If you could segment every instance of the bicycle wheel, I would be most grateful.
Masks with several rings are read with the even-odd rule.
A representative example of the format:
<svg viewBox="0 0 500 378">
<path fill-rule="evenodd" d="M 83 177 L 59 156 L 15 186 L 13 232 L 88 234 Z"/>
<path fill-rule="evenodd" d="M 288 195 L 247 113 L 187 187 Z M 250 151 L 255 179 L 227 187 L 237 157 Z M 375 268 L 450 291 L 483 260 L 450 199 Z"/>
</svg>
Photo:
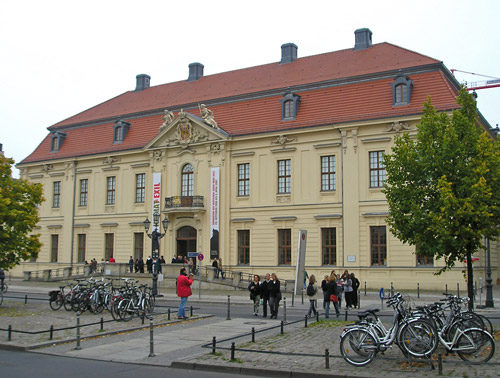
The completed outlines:
<svg viewBox="0 0 500 378">
<path fill-rule="evenodd" d="M 491 322 L 486 316 L 478 314 L 475 315 L 479 316 L 482 321 L 484 325 L 484 330 L 485 330 L 493 336 L 493 327 Z"/>
<path fill-rule="evenodd" d="M 64 298 L 64 307 L 66 311 L 71 311 L 72 309 L 72 304 L 73 298 L 72 294 L 66 294 Z"/>
<path fill-rule="evenodd" d="M 49 304 L 52 310 L 57 310 L 61 308 L 63 304 L 64 301 L 62 295 L 59 293 L 55 299 L 56 300 L 51 300 L 50 299 Z"/>
<path fill-rule="evenodd" d="M 471 328 L 475 328 L 484 329 L 485 327 L 483 321 L 475 314 L 472 316 L 459 316 L 453 321 L 448 330 L 446 334 L 447 341 L 452 341 L 454 336 L 457 331 L 457 328 L 463 331 Z"/>
<path fill-rule="evenodd" d="M 8 288 L 7 282 L 6 284 L 4 281 L 2 292 L 5 293 L 7 292 Z"/>
<path fill-rule="evenodd" d="M 131 300 L 127 298 L 126 298 L 121 301 L 120 302 L 118 306 L 118 315 L 122 321 L 129 321 L 133 318 L 134 312 L 133 308 L 131 310 L 132 305 Z"/>
<path fill-rule="evenodd" d="M 487 332 L 481 329 L 474 328 L 465 330 L 463 334 L 458 339 L 454 349 L 462 360 L 472 364 L 483 363 L 489 361 L 495 352 L 495 343 L 493 337 Z"/>
<path fill-rule="evenodd" d="M 0 291 L 0 306 L 3 302 L 3 295 Z"/>
<path fill-rule="evenodd" d="M 438 342 L 437 333 L 434 327 L 428 322 L 422 319 L 413 319 L 404 324 L 400 330 L 398 335 L 399 345 L 403 347 L 409 354 L 415 357 L 430 357 L 437 348 Z"/>
<path fill-rule="evenodd" d="M 377 341 L 373 335 L 365 329 L 359 328 L 355 328 L 347 331 L 342 335 L 340 345 L 340 352 L 345 361 L 355 366 L 364 366 L 373 361 L 377 352 Z"/>
</svg>

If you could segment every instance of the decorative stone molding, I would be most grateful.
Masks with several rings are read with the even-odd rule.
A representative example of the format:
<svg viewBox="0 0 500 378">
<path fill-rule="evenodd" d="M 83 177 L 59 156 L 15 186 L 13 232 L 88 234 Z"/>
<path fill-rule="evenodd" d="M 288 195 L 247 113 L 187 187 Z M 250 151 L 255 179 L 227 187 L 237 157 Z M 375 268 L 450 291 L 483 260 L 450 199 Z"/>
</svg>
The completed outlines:
<svg viewBox="0 0 500 378">
<path fill-rule="evenodd" d="M 150 154 L 150 158 L 156 161 L 161 161 L 165 156 L 165 152 L 161 150 L 153 150 L 155 151 L 150 151 L 149 156 Z M 144 166 L 148 166 L 149 164 L 145 163 L 148 165 L 141 165 Z"/>
<path fill-rule="evenodd" d="M 47 172 L 54 169 L 52 164 L 43 164 L 41 169 L 43 173 L 44 172 Z"/>
<path fill-rule="evenodd" d="M 172 142 L 174 144 L 179 145 L 183 148 L 187 148 L 189 144 L 208 139 L 208 134 L 206 131 L 202 132 L 198 128 L 194 128 L 191 122 L 182 108 L 178 116 L 179 120 L 177 126 L 176 131 L 171 138 L 168 139 L 168 142 Z"/>
<path fill-rule="evenodd" d="M 345 130 L 341 130 L 341 137 L 343 149 L 344 154 L 346 154 L 347 148 L 347 131 Z"/>
<path fill-rule="evenodd" d="M 295 141 L 296 141 L 296 138 L 288 138 L 288 137 L 284 135 L 280 135 L 270 142 L 272 143 L 270 144 L 280 144 L 284 149 L 286 144 L 287 143 Z"/>
<path fill-rule="evenodd" d="M 112 166 L 114 162 L 115 163 L 120 161 L 120 159 L 112 156 L 107 156 L 102 162 L 102 164 Z"/>
<path fill-rule="evenodd" d="M 388 125 L 385 131 L 386 132 L 394 132 L 398 133 L 402 131 L 405 131 L 410 129 L 410 127 L 408 124 L 408 123 L 397 121 L 399 122 L 394 122 Z"/>
<path fill-rule="evenodd" d="M 357 153 L 357 146 L 358 148 L 357 139 L 358 139 L 357 136 L 357 129 L 353 129 L 355 130 L 352 130 L 353 143 L 354 153 Z"/>
<path fill-rule="evenodd" d="M 277 196 L 276 201 L 278 203 L 291 203 L 291 196 L 289 195 L 279 195 L 281 196 Z"/>
</svg>

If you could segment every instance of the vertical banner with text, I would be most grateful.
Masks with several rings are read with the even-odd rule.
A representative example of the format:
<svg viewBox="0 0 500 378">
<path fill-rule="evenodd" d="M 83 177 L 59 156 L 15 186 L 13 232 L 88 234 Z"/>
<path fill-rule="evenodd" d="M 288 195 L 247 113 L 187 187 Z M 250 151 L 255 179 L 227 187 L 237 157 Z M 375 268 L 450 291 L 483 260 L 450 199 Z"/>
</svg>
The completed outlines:
<svg viewBox="0 0 500 378">
<path fill-rule="evenodd" d="M 154 231 L 161 232 L 160 227 L 160 216 L 155 224 L 154 213 L 161 214 L 161 172 L 153 172 L 153 182 L 152 205 L 152 232 Z"/>
<path fill-rule="evenodd" d="M 299 230 L 299 234 L 297 252 L 296 274 L 294 291 L 296 296 L 297 295 L 302 292 L 305 279 L 305 258 L 306 252 L 307 230 Z"/>
<path fill-rule="evenodd" d="M 210 258 L 219 257 L 219 192 L 220 188 L 219 175 L 219 167 L 212 167 L 210 175 Z"/>
</svg>

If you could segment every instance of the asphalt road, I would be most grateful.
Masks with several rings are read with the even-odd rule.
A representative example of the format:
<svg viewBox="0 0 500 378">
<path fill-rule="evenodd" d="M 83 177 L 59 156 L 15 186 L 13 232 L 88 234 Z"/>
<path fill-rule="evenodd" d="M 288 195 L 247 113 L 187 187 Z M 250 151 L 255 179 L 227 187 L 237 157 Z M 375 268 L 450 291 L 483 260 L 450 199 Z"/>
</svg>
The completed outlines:
<svg viewBox="0 0 500 378">
<path fill-rule="evenodd" d="M 219 372 L 212 372 L 177 369 L 167 367 L 132 364 L 117 363 L 64 357 L 35 353 L 11 351 L 4 351 L 0 350 L 0 376 L 5 377 L 42 378 L 97 378 L 101 377 L 112 378 L 116 377 L 125 378 L 136 378 L 144 376 L 186 378 L 190 377 L 207 378 L 224 378 L 234 377 L 234 374 L 230 374 Z"/>
</svg>

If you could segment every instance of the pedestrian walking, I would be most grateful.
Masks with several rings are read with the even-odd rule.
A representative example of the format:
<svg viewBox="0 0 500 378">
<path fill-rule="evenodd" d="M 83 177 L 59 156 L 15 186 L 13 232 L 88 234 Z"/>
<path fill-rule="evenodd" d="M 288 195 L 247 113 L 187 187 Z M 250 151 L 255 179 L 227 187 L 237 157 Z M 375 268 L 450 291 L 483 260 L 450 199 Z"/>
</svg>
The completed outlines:
<svg viewBox="0 0 500 378">
<path fill-rule="evenodd" d="M 309 309 L 307 315 L 309 317 L 311 317 L 311 314 L 316 315 L 317 313 L 317 301 L 318 287 L 316 283 L 316 279 L 314 275 L 309 276 L 309 282 L 306 289 L 306 293 L 309 299 L 310 303 Z"/>
<path fill-rule="evenodd" d="M 325 293 L 324 300 L 326 302 L 325 311 L 325 318 L 329 318 L 329 312 L 331 303 L 333 303 L 336 312 L 336 316 L 339 317 L 340 313 L 338 304 L 339 300 L 338 298 L 339 290 L 339 286 L 337 285 L 336 278 L 337 278 L 333 273 L 329 278 L 327 285 L 327 289 Z"/>
<path fill-rule="evenodd" d="M 324 278 L 321 283 L 321 287 L 323 294 L 323 298 L 325 297 L 327 289 L 327 285 L 329 281 L 329 276 L 327 275 L 325 275 Z M 324 310 L 326 306 L 326 302 L 324 299 L 323 301 L 323 308 Z"/>
<path fill-rule="evenodd" d="M 261 287 L 260 278 L 258 275 L 254 275 L 253 280 L 250 284 L 249 283 L 248 289 L 250 292 L 250 298 L 253 302 L 254 308 L 254 315 L 258 317 L 258 310 L 260 305 L 261 291 Z"/>
<path fill-rule="evenodd" d="M 261 285 L 261 294 L 263 309 L 263 317 L 267 317 L 267 315 L 268 303 L 270 298 L 269 294 L 269 290 L 270 280 L 271 278 L 269 273 L 266 273 L 265 278 Z"/>
<path fill-rule="evenodd" d="M 280 282 L 277 277 L 276 273 L 271 273 L 271 280 L 269 286 L 269 301 L 271 313 L 271 319 L 277 319 L 279 305 L 280 299 L 281 301 L 282 296 L 280 288 Z"/>
<path fill-rule="evenodd" d="M 182 267 L 180 273 L 177 279 L 177 295 L 181 298 L 179 307 L 178 312 L 178 319 L 188 319 L 185 312 L 186 305 L 189 297 L 192 293 L 191 288 L 193 281 L 193 275 L 191 272 L 188 276 L 187 273 L 186 268 Z"/>
</svg>

